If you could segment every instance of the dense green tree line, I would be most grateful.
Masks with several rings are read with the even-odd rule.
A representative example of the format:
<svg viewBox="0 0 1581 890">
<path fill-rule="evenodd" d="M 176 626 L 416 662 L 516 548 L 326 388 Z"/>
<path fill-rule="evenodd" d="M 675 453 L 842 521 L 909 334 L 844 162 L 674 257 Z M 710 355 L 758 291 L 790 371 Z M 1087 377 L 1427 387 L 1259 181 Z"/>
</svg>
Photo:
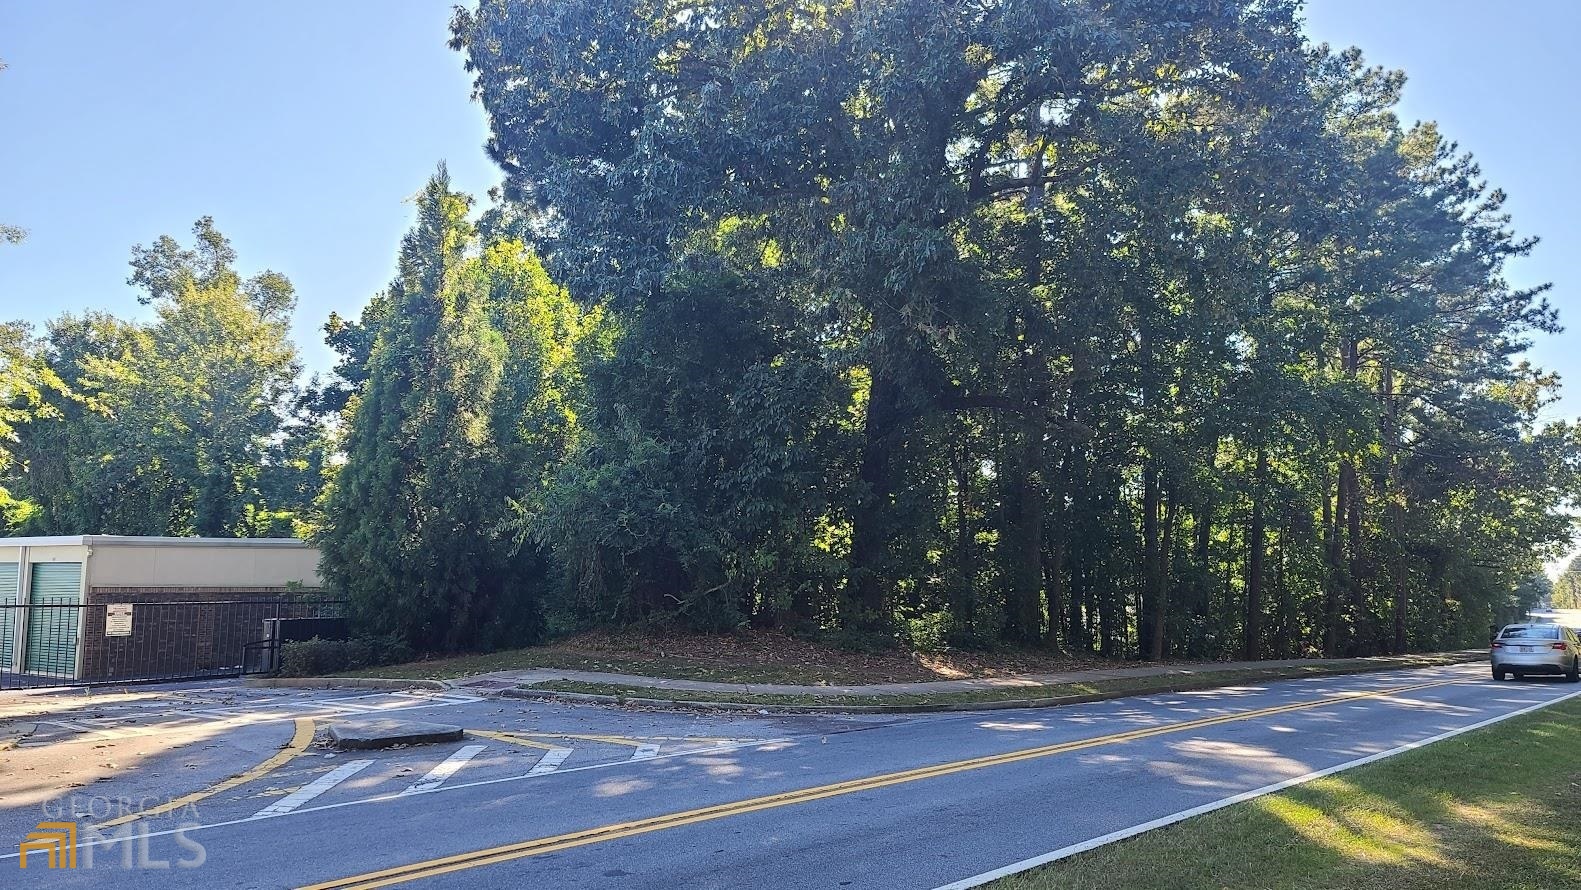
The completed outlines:
<svg viewBox="0 0 1581 890">
<path fill-rule="evenodd" d="M 1393 112 L 1404 78 L 1302 39 L 1296 5 L 1278 0 L 1038 0 L 648 4 L 617 0 L 484 0 L 452 23 L 493 130 L 488 149 L 507 176 L 500 196 L 480 214 L 441 170 L 422 193 L 391 284 L 353 320 L 332 316 L 324 331 L 341 359 L 330 382 L 302 384 L 284 328 L 291 285 L 274 272 L 242 279 L 229 243 L 204 219 L 189 249 L 168 238 L 134 251 L 132 278 L 159 310 L 149 325 L 94 314 L 57 320 L 37 341 L 22 327 L 5 328 L 0 503 L 14 527 L 47 532 L 312 533 L 324 548 L 327 578 L 352 597 L 365 624 L 432 651 L 505 645 L 588 624 L 663 622 L 704 629 L 769 626 L 869 643 L 1040 646 L 1121 656 L 1266 657 L 1418 650 L 1465 644 L 1550 595 L 1533 573 L 1569 541 L 1581 446 L 1575 426 L 1538 420 L 1558 381 L 1520 357 L 1532 333 L 1559 330 L 1541 291 L 1511 287 L 1504 266 L 1528 251 L 1472 160 L 1427 123 L 1404 127 Z"/>
<path fill-rule="evenodd" d="M 588 618 L 678 616 L 706 626 L 753 622 L 966 642 L 1004 640 L 1118 654 L 1252 656 L 1364 653 L 1459 644 L 1521 605 L 1516 585 L 1568 531 L 1577 457 L 1574 428 L 1535 420 L 1556 381 L 1518 358 L 1530 332 L 1558 329 L 1542 294 L 1506 284 L 1505 262 L 1528 252 L 1473 163 L 1429 125 L 1403 127 L 1392 112 L 1404 78 L 1302 40 L 1295 5 L 1281 2 L 706 3 L 677 7 L 604 0 L 564 3 L 485 1 L 453 22 L 493 128 L 490 151 L 506 173 L 505 198 L 530 223 L 538 248 L 581 305 L 604 308 L 617 332 L 613 354 L 589 370 L 588 446 L 574 453 L 541 512 L 521 518 L 533 541 L 552 551 Z"/>
<path fill-rule="evenodd" d="M 1581 556 L 1571 559 L 1557 580 L 1538 589 L 1546 605 L 1556 609 L 1571 610 L 1581 610 Z M 1537 584 L 1547 581 L 1545 576 Z"/>
<path fill-rule="evenodd" d="M 134 251 L 130 281 L 154 309 L 154 321 L 139 325 L 100 312 L 64 316 L 50 323 L 41 338 L 21 325 L 9 325 L 0 387 L 10 398 L 10 427 L 1 429 L 3 486 L 12 492 L 7 524 L 24 533 L 255 536 L 305 531 L 310 524 L 327 451 L 318 421 L 289 417 L 300 367 L 287 331 L 295 294 L 286 277 L 266 271 L 245 279 L 235 270 L 236 253 L 207 217 L 193 226 L 194 245 L 187 249 L 168 236 Z"/>
</svg>

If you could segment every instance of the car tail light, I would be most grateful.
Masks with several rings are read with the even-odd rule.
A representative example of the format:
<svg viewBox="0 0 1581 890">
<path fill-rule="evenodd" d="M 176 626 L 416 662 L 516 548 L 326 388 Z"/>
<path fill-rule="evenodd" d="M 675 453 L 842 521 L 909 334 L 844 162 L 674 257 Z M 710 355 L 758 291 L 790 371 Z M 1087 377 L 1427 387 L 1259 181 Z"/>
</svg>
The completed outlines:
<svg viewBox="0 0 1581 890">
<path fill-rule="evenodd" d="M 1498 641 L 1492 641 L 1492 648 L 1503 648 L 1504 644 Z"/>
<path fill-rule="evenodd" d="M 1559 650 L 1563 651 L 1567 649 L 1567 645 L 1566 642 L 1561 641 L 1552 644 L 1551 648 L 1555 650 Z"/>
</svg>

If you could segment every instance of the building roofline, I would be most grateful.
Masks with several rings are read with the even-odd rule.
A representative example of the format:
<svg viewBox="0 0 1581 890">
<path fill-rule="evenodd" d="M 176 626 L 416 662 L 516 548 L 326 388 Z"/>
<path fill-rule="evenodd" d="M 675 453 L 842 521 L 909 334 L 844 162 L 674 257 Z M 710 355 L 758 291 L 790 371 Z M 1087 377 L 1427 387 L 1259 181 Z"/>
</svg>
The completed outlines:
<svg viewBox="0 0 1581 890">
<path fill-rule="evenodd" d="M 239 538 L 103 535 L 81 535 L 77 536 L 45 536 L 0 538 L 0 547 L 95 546 L 143 546 L 303 549 L 311 547 L 305 541 L 295 538 Z"/>
</svg>

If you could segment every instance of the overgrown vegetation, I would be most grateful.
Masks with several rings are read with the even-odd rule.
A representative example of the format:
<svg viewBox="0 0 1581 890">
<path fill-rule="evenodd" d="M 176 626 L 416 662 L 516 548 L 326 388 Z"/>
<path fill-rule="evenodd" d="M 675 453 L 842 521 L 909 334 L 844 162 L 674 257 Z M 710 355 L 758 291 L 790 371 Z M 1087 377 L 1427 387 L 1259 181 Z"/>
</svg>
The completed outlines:
<svg viewBox="0 0 1581 890">
<path fill-rule="evenodd" d="M 339 674 L 377 666 L 397 664 L 409 661 L 414 657 L 411 647 L 402 639 L 390 636 L 361 636 L 343 640 L 326 640 L 316 637 L 309 640 L 281 643 L 278 675 L 288 677 L 302 677 Z"/>
<path fill-rule="evenodd" d="M 227 242 L 204 220 L 190 250 L 168 239 L 134 252 L 133 279 L 161 309 L 151 326 L 94 315 L 59 320 L 39 342 L 17 328 L 5 335 L 1 463 L 9 524 L 27 531 L 314 535 L 330 581 L 353 598 L 360 625 L 436 653 L 525 645 L 584 626 L 770 627 L 859 647 L 1038 646 L 1078 654 L 1217 659 L 1423 651 L 1470 645 L 1547 594 L 1537 567 L 1569 540 L 1580 450 L 1574 425 L 1538 421 L 1559 381 L 1521 358 L 1530 335 L 1559 325 L 1541 290 L 1511 287 L 1505 264 L 1529 252 L 1473 161 L 1429 123 L 1404 128 L 1394 114 L 1404 77 L 1302 39 L 1296 4 L 1282 0 L 807 4 L 790 0 L 719 2 L 697 11 L 574 0 L 483 0 L 452 23 L 493 128 L 489 149 L 507 176 L 499 200 L 478 215 L 440 172 L 423 192 L 392 283 L 353 321 L 332 317 L 325 331 L 341 358 L 333 380 L 287 391 L 296 366 L 282 327 L 290 286 L 271 272 L 242 281 Z"/>
<path fill-rule="evenodd" d="M 651 633 L 589 631 L 542 645 L 483 653 L 433 658 L 353 672 L 354 676 L 423 679 L 451 679 L 486 673 L 548 668 L 727 683 L 765 683 L 819 686 L 925 682 L 945 680 L 1005 678 L 1111 669 L 1122 666 L 1091 654 L 1075 656 L 1040 649 L 924 652 L 893 649 L 862 652 L 768 632 L 749 634 L 690 634 L 656 630 Z M 1285 674 L 1248 674 L 1264 678 L 1407 667 L 1423 667 L 1481 658 L 1480 653 L 1449 653 L 1328 662 L 1302 659 Z M 1225 663 L 1172 662 L 1166 666 L 1216 672 L 1216 681 L 1225 681 Z M 1270 662 L 1263 670 L 1284 671 L 1287 666 Z"/>
</svg>

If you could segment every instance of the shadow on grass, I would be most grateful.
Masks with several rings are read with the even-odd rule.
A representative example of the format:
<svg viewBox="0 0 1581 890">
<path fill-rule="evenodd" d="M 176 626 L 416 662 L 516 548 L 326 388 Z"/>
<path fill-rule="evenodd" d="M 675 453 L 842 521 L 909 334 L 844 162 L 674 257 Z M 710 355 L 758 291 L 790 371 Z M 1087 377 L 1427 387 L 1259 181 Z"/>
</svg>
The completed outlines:
<svg viewBox="0 0 1581 890">
<path fill-rule="evenodd" d="M 1574 701 L 1281 793 L 1222 810 L 993 884 L 994 890 L 1051 890 L 1055 888 L 1389 888 L 1497 887 L 1536 890 L 1581 886 L 1581 702 Z"/>
</svg>

